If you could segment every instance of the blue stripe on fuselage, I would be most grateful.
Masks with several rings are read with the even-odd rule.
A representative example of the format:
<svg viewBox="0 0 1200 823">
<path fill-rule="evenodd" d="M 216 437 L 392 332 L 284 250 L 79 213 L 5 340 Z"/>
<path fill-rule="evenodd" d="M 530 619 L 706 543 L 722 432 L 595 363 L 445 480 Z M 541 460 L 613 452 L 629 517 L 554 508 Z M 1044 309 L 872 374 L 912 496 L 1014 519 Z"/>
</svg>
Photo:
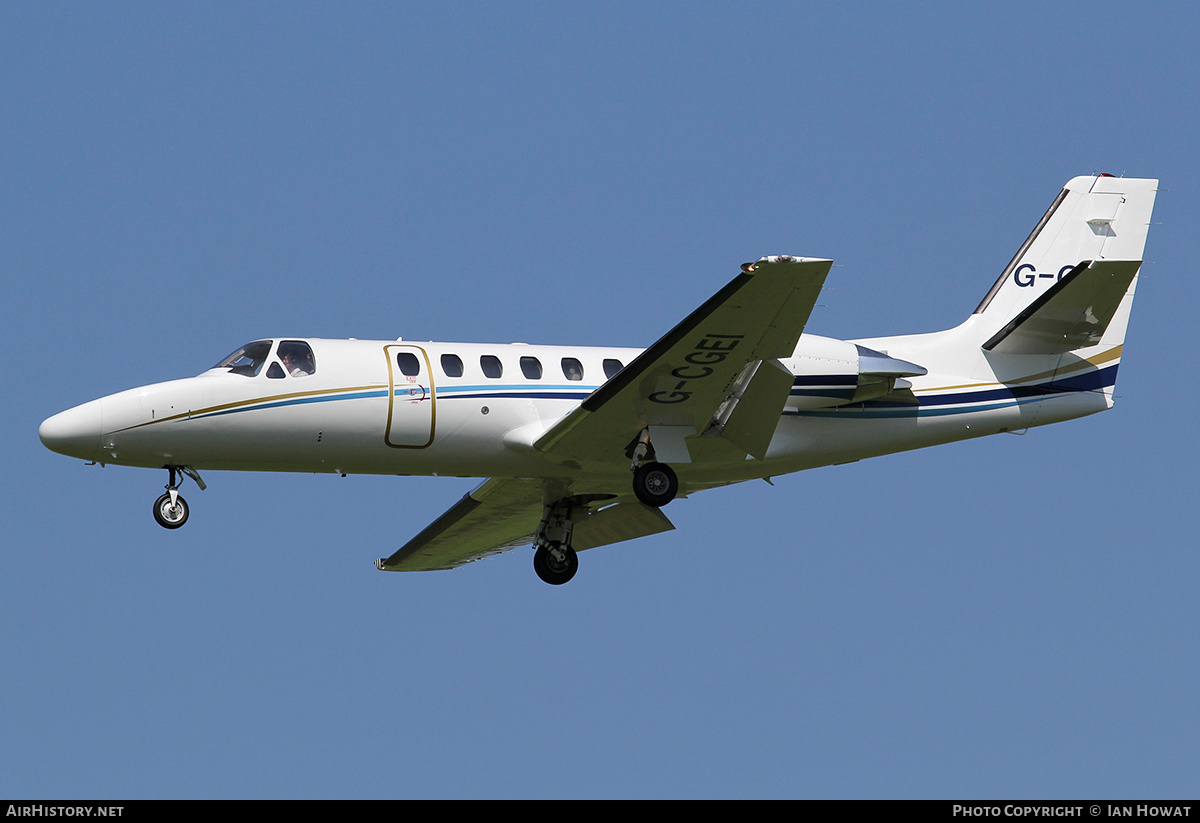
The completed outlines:
<svg viewBox="0 0 1200 823">
<path fill-rule="evenodd" d="M 1010 386 L 954 393 L 944 393 L 918 396 L 916 404 L 880 399 L 827 409 L 809 410 L 784 409 L 785 415 L 824 416 L 852 413 L 886 417 L 953 414 L 1025 404 L 1063 393 L 1107 389 L 1114 385 L 1119 363 L 1104 368 L 1092 370 L 1063 379 L 1027 386 Z M 582 400 L 594 391 L 594 386 L 548 385 L 544 386 L 508 384 L 504 385 L 453 385 L 435 388 L 435 397 L 441 400 L 464 399 L 501 399 L 512 398 Z M 242 406 L 192 415 L 193 420 L 257 410 L 330 402 L 388 397 L 387 389 L 375 389 L 293 397 L 258 403 L 251 401 Z M 808 386 L 791 390 L 793 397 L 814 394 L 836 397 L 838 392 L 833 386 L 847 382 L 835 376 L 807 380 Z M 412 387 L 402 386 L 392 390 L 397 398 L 412 394 Z M 833 389 L 823 391 L 815 386 L 819 382 Z"/>
<path fill-rule="evenodd" d="M 851 405 L 819 410 L 785 410 L 785 414 L 821 417 L 855 413 L 866 416 L 887 417 L 918 416 L 937 416 L 987 410 L 1039 401 L 1059 394 L 1110 389 L 1114 385 L 1119 363 L 1100 369 L 1092 370 L 1066 378 L 1028 386 L 1006 386 L 984 390 L 916 396 L 917 404 L 891 400 L 877 399 Z"/>
</svg>

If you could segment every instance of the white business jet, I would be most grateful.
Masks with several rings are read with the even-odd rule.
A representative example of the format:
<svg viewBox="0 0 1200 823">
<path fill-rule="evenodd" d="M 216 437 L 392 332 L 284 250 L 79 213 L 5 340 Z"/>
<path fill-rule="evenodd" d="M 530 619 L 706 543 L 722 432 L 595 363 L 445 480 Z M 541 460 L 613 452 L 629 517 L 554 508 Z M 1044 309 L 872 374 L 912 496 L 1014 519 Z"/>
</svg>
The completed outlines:
<svg viewBox="0 0 1200 823">
<path fill-rule="evenodd" d="M 376 567 L 391 571 L 448 569 L 522 545 L 534 545 L 534 569 L 546 583 L 563 584 L 576 573 L 578 551 L 673 529 L 662 508 L 675 498 L 733 483 L 1071 419 L 1109 409 L 1158 181 L 1098 175 L 1074 178 L 1067 184 L 970 318 L 955 328 L 930 334 L 844 341 L 803 333 L 832 261 L 775 255 L 742 266 L 742 272 L 648 349 L 274 338 L 250 342 L 196 377 L 131 389 L 77 406 L 43 421 L 39 437 L 50 450 L 97 463 L 167 469 L 169 480 L 153 507 L 154 518 L 168 530 L 184 525 L 189 509 L 178 489 L 185 475 L 204 488 L 201 470 L 277 471 L 490 477 Z"/>
</svg>

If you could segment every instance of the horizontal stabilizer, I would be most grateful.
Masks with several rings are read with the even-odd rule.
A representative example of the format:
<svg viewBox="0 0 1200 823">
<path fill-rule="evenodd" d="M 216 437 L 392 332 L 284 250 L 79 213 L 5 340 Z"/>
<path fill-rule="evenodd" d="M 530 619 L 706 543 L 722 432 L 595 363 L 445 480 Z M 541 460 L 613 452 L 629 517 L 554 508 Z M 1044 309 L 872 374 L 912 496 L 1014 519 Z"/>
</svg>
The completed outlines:
<svg viewBox="0 0 1200 823">
<path fill-rule="evenodd" d="M 983 349 L 1005 354 L 1059 354 L 1099 344 L 1138 272 L 1140 261 L 1084 261 L 1069 271 L 983 345 Z"/>
</svg>

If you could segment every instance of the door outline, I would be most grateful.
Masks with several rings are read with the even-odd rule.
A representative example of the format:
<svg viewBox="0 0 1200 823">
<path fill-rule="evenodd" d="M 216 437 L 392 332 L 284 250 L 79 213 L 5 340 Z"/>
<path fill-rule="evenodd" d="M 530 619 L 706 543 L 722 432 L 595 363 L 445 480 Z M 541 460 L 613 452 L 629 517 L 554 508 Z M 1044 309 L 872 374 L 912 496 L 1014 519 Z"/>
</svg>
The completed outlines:
<svg viewBox="0 0 1200 823">
<path fill-rule="evenodd" d="M 422 347 L 410 344 L 389 344 L 384 347 L 385 358 L 388 369 L 388 406 L 384 440 L 386 445 L 392 448 L 421 449 L 429 447 L 434 441 L 436 425 L 436 411 L 435 388 L 433 382 L 433 371 L 428 354 Z M 428 385 L 415 384 L 424 391 L 423 396 L 414 401 L 403 401 L 411 404 L 429 402 L 429 438 L 423 443 L 398 443 L 392 441 L 392 426 L 397 394 L 396 379 L 397 365 L 394 361 L 396 355 L 400 351 L 417 351 L 424 362 Z"/>
</svg>

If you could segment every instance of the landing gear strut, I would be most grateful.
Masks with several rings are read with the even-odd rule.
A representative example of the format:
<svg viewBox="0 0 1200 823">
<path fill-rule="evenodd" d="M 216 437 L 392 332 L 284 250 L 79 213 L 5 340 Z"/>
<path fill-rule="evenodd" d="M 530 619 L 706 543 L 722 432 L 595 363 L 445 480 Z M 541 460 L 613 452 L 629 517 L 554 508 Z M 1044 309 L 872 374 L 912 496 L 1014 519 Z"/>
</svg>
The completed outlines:
<svg viewBox="0 0 1200 823">
<path fill-rule="evenodd" d="M 573 506 L 571 500 L 562 500 L 545 507 L 543 519 L 539 525 L 535 540 L 534 570 L 540 579 L 551 585 L 561 585 L 572 579 L 578 568 L 578 557 L 571 545 L 573 526 L 572 512 Z"/>
<path fill-rule="evenodd" d="M 178 529 L 186 523 L 189 515 L 188 505 L 178 491 L 182 479 L 177 480 L 177 471 L 182 472 L 195 480 L 200 488 L 204 490 L 206 486 L 196 471 L 187 467 L 168 466 L 169 478 L 165 493 L 156 500 L 153 507 L 153 515 L 157 523 L 166 529 Z"/>
</svg>

